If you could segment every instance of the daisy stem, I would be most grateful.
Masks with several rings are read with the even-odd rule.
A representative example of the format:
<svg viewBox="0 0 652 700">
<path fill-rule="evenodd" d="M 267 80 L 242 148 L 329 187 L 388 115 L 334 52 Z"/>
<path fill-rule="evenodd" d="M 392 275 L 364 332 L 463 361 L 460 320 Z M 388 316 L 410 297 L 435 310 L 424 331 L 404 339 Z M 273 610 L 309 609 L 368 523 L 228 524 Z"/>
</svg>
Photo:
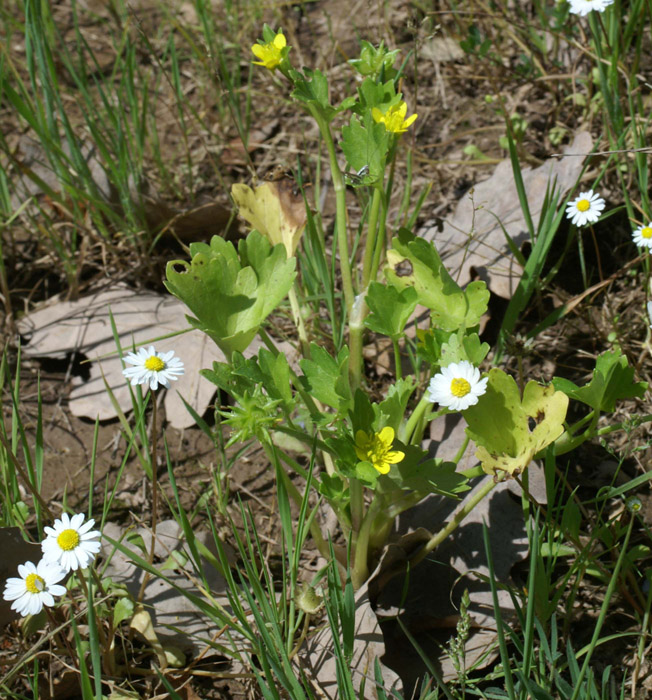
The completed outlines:
<svg viewBox="0 0 652 700">
<path fill-rule="evenodd" d="M 91 598 L 88 586 L 82 569 L 77 569 L 75 573 L 82 589 L 88 605 L 89 607 L 93 606 L 94 602 Z M 101 624 L 97 624 L 98 635 L 103 648 L 107 648 L 106 642 L 107 642 L 103 628 Z"/>
<path fill-rule="evenodd" d="M 58 630 L 58 626 L 54 617 L 48 607 L 44 606 L 43 608 L 48 618 L 51 629 L 51 634 L 61 648 L 65 648 L 71 658 L 76 669 L 79 669 L 79 666 L 77 656 L 73 650 L 68 639 L 65 635 L 61 635 Z"/>
<path fill-rule="evenodd" d="M 601 261 L 599 250 L 596 237 L 593 226 L 591 224 L 590 228 L 595 250 L 598 268 L 599 276 L 601 283 L 604 279 L 602 270 Z"/>
<path fill-rule="evenodd" d="M 151 478 L 152 497 L 151 504 L 151 541 L 148 562 L 151 568 L 153 565 L 155 551 L 158 514 L 158 486 L 157 463 L 157 439 L 158 435 L 157 424 L 157 401 L 156 396 L 152 395 L 152 416 L 151 439 L 151 461 L 150 461 L 152 477 Z M 150 578 L 150 574 L 146 571 L 144 574 L 137 598 L 138 603 L 142 602 L 145 588 Z"/>
<path fill-rule="evenodd" d="M 419 402 L 413 411 L 408 420 L 399 430 L 399 440 L 405 444 L 409 442 L 415 442 L 411 439 L 420 432 L 417 429 L 428 408 L 432 406 L 432 402 L 429 401 L 427 397 L 427 393 L 424 393 Z"/>
</svg>

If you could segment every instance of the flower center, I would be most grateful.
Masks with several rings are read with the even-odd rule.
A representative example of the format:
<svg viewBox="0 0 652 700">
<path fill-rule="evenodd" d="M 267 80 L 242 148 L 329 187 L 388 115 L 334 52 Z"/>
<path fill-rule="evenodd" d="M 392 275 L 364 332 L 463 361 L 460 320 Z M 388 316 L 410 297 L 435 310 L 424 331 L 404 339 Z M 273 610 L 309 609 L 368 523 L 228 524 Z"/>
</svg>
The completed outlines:
<svg viewBox="0 0 652 700">
<path fill-rule="evenodd" d="M 77 531 L 73 529 L 66 529 L 57 536 L 57 543 L 62 550 L 67 551 L 73 550 L 80 544 L 80 537 Z"/>
<path fill-rule="evenodd" d="M 584 212 L 590 209 L 590 201 L 586 199 L 582 199 L 577 203 L 576 207 L 580 212 Z"/>
<path fill-rule="evenodd" d="M 44 579 L 35 573 L 31 573 L 26 577 L 25 581 L 25 585 L 26 589 L 29 593 L 36 594 L 42 592 L 46 588 L 46 584 Z"/>
<path fill-rule="evenodd" d="M 462 378 L 454 378 L 451 383 L 451 387 L 450 388 L 451 392 L 455 397 L 460 398 L 466 396 L 471 390 L 470 383 L 466 379 Z"/>
<path fill-rule="evenodd" d="M 641 236 L 646 239 L 648 239 L 652 237 L 652 228 L 651 228 L 647 226 L 642 228 L 641 232 Z"/>
<path fill-rule="evenodd" d="M 162 371 L 165 367 L 165 363 L 162 359 L 155 355 L 153 355 L 145 360 L 144 365 L 146 369 L 151 371 L 158 372 Z"/>
</svg>

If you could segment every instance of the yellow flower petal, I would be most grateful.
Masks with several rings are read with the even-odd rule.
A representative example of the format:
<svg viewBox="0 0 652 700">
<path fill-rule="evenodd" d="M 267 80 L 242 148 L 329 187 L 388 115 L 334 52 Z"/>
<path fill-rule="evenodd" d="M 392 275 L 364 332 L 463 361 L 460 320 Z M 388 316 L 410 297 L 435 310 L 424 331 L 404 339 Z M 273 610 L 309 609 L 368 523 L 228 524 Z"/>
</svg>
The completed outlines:
<svg viewBox="0 0 652 700">
<path fill-rule="evenodd" d="M 378 435 L 379 440 L 385 444 L 390 448 L 395 436 L 395 432 L 393 428 L 389 426 L 387 426 L 382 429 Z"/>
</svg>

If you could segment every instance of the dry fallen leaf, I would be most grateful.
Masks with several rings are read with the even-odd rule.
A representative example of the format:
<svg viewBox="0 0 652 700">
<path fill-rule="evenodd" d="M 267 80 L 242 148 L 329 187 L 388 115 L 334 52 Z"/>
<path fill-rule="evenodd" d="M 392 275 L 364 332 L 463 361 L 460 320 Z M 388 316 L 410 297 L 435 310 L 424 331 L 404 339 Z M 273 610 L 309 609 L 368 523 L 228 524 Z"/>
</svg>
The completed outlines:
<svg viewBox="0 0 652 700">
<path fill-rule="evenodd" d="M 172 643 L 184 651 L 196 652 L 204 647 L 203 640 L 209 639 L 218 632 L 220 627 L 195 607 L 178 589 L 182 589 L 190 594 L 201 597 L 201 593 L 192 581 L 192 569 L 189 563 L 186 567 L 191 575 L 191 579 L 178 569 L 169 569 L 162 572 L 171 583 L 159 578 L 151 577 L 144 589 L 143 602 L 151 617 L 151 628 L 147 628 L 148 634 L 154 634 L 164 646 Z M 123 552 L 114 549 L 107 539 L 102 539 L 102 556 L 110 559 L 103 575 L 109 577 L 116 583 L 124 584 L 135 599 L 138 594 L 144 574 L 143 570 L 129 559 Z M 166 520 L 158 524 L 155 547 L 156 556 L 163 559 L 184 548 L 183 532 L 175 520 Z M 228 606 L 228 599 L 225 593 L 226 581 L 214 568 L 207 564 L 203 567 L 215 602 Z M 125 531 L 119 526 L 107 521 L 104 527 L 103 534 L 131 549 L 139 556 L 147 558 L 147 554 L 124 538 Z M 135 531 L 141 537 L 148 553 L 151 545 L 151 532 L 143 527 Z M 197 532 L 197 537 L 210 547 L 210 534 Z M 149 621 L 143 617 L 141 622 L 145 627 Z M 162 646 L 157 653 L 163 653 Z"/>
<path fill-rule="evenodd" d="M 397 614 L 439 669 L 446 681 L 457 676 L 450 659 L 441 650 L 455 633 L 455 628 L 459 615 L 459 601 L 465 588 L 469 590 L 470 600 L 471 634 L 465 646 L 465 662 L 467 670 L 475 663 L 481 669 L 496 656 L 496 628 L 481 526 L 485 521 L 489 531 L 496 580 L 501 583 L 508 583 L 513 565 L 527 556 L 528 544 L 520 498 L 512 492 L 521 488 L 512 480 L 497 485 L 487 498 L 480 502 L 451 536 L 425 560 L 410 570 L 408 587 L 406 592 L 404 576 L 388 576 L 386 571 L 405 570 L 401 565 L 427 537 L 424 526 L 434 533 L 464 505 L 433 495 L 399 517 L 398 531 L 408 533 L 388 547 L 368 586 L 379 618 L 388 620 L 389 626 L 383 626 L 387 651 L 384 662 L 399 672 L 407 691 L 423 671 L 422 661 L 392 620 Z M 513 617 L 513 604 L 508 590 L 499 590 L 498 595 L 502 618 L 507 624 Z M 533 469 L 530 478 L 536 478 Z"/>
<path fill-rule="evenodd" d="M 17 330 L 29 342 L 23 349 L 24 356 L 64 358 L 74 352 L 83 353 L 92 361 L 89 380 L 73 379 L 76 385 L 70 393 L 69 408 L 73 415 L 104 419 L 114 418 L 116 414 L 105 387 L 105 381 L 111 389 L 121 409 L 127 412 L 131 407 L 129 387 L 122 373 L 122 363 L 117 354 L 110 319 L 111 312 L 118 331 L 123 352 L 131 350 L 133 345 L 145 344 L 163 336 L 189 329 L 185 316 L 188 311 L 184 304 L 171 296 L 146 291 L 138 292 L 118 284 L 73 302 L 58 300 L 22 318 Z M 224 353 L 206 336 L 195 329 L 182 334 L 155 342 L 158 351 L 174 350 L 184 363 L 186 373 L 167 390 L 164 402 L 167 419 L 173 427 L 180 429 L 193 425 L 194 421 L 183 404 L 182 397 L 202 416 L 217 388 L 198 374 L 200 369 L 212 367 L 214 361 L 225 361 Z M 255 354 L 260 346 L 257 338 L 246 351 L 246 357 Z M 294 355 L 290 345 L 282 342 L 278 348 L 290 358 Z"/>
<path fill-rule="evenodd" d="M 417 235 L 433 242 L 452 277 L 462 286 L 471 280 L 472 267 L 485 282 L 492 292 L 506 299 L 511 298 L 521 277 L 522 269 L 510 252 L 501 224 L 519 249 L 530 238 L 519 202 L 510 161 L 506 159 L 498 165 L 490 178 L 474 186 L 459 202 L 452 217 L 444 222 L 443 231 L 439 232 L 435 224 L 426 225 Z M 536 228 L 548 186 L 555 178 L 563 196 L 579 180 L 584 158 L 571 156 L 547 161 L 537 169 L 523 168 L 522 175 L 532 218 Z M 577 134 L 572 144 L 565 149 L 564 153 L 589 153 L 592 147 L 592 137 L 585 131 Z"/>
<path fill-rule="evenodd" d="M 376 659 L 380 659 L 385 653 L 385 645 L 377 618 L 370 604 L 367 583 L 356 592 L 355 624 L 353 656 L 350 665 L 354 687 L 358 692 L 362 680 L 366 679 L 364 693 L 359 700 L 375 700 L 378 696 L 374 680 Z M 333 652 L 332 629 L 326 624 L 317 633 L 306 640 L 302 661 L 311 671 L 310 676 L 316 680 L 323 697 L 333 700 L 337 700 L 338 696 L 336 662 Z M 381 669 L 386 691 L 389 696 L 394 692 L 402 692 L 402 686 L 398 675 L 381 663 Z"/>
</svg>

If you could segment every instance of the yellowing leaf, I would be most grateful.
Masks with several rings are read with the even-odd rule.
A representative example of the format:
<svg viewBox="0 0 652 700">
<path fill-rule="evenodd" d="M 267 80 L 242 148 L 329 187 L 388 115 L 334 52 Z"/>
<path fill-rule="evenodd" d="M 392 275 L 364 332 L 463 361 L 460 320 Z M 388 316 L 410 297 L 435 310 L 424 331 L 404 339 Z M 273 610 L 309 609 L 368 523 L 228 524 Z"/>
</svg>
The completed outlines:
<svg viewBox="0 0 652 700">
<path fill-rule="evenodd" d="M 257 231 L 267 237 L 274 246 L 280 243 L 285 245 L 288 257 L 293 257 L 306 224 L 306 213 L 303 197 L 295 192 L 296 185 L 292 180 L 282 179 L 263 183 L 253 190 L 245 184 L 234 184 L 231 191 L 232 196 L 239 210 L 239 214 Z"/>
<path fill-rule="evenodd" d="M 513 378 L 501 370 L 494 367 L 489 373 L 487 391 L 476 404 L 465 411 L 464 416 L 468 424 L 467 433 L 478 447 L 476 454 L 485 472 L 492 475 L 502 472 L 514 475 L 522 472 L 538 452 L 561 436 L 569 399 L 562 391 L 556 391 L 553 386 L 543 386 L 533 381 L 527 383 L 521 400 L 519 390 Z"/>
</svg>

